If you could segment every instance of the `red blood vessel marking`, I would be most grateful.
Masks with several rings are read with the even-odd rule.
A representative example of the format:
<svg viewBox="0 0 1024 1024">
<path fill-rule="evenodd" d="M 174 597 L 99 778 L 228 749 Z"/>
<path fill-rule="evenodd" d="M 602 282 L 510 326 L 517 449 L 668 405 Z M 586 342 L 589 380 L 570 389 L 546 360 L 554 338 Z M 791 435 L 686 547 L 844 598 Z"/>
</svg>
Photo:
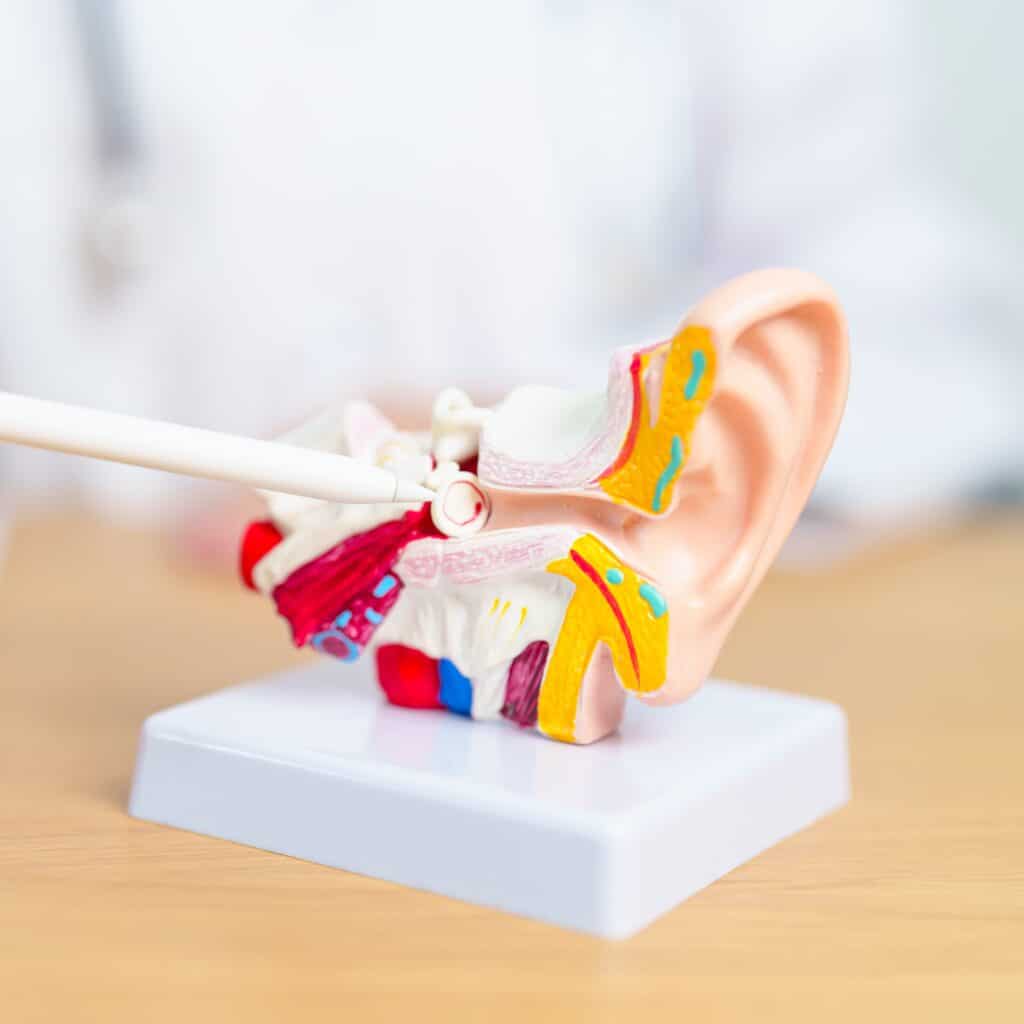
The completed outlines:
<svg viewBox="0 0 1024 1024">
<path fill-rule="evenodd" d="M 574 550 L 570 550 L 570 556 L 580 569 L 586 574 L 599 590 L 613 611 L 626 641 L 635 675 L 639 683 L 640 674 L 637 654 L 631 633 L 626 622 L 623 612 L 598 572 L 581 556 Z"/>
<path fill-rule="evenodd" d="M 401 517 L 346 539 L 324 554 L 296 570 L 272 592 L 279 612 L 291 625 L 295 644 L 302 647 L 319 631 L 330 628 L 338 616 L 345 610 L 353 611 L 350 627 L 344 631 L 355 642 L 363 647 L 375 628 L 362 613 L 368 606 L 382 616 L 391 610 L 401 591 L 401 580 L 379 599 L 373 595 L 374 589 L 383 577 L 389 573 L 407 544 L 422 537 L 440 535 L 430 520 L 429 506 L 424 506 Z"/>
<path fill-rule="evenodd" d="M 626 439 L 615 461 L 597 479 L 603 479 L 619 470 L 629 459 L 633 450 L 639 430 L 641 414 L 641 385 L 640 380 L 641 358 L 639 354 L 633 356 L 630 368 L 633 400 L 631 420 Z"/>
</svg>

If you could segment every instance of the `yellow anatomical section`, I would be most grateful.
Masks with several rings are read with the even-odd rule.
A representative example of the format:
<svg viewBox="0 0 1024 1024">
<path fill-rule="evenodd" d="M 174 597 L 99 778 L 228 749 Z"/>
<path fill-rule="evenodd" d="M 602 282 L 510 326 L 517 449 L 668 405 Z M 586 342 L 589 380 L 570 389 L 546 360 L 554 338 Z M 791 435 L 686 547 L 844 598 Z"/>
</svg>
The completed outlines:
<svg viewBox="0 0 1024 1024">
<path fill-rule="evenodd" d="M 538 727 L 546 736 L 566 742 L 573 742 L 584 676 L 599 642 L 609 648 L 616 676 L 626 690 L 643 693 L 659 689 L 665 682 L 668 641 L 668 606 L 654 583 L 641 577 L 595 537 L 587 533 L 575 541 L 567 556 L 548 564 L 547 569 L 572 581 L 575 585 L 557 641 L 546 667 L 538 704 Z"/>
<path fill-rule="evenodd" d="M 634 356 L 631 371 L 633 386 L 633 406 L 631 422 L 625 443 L 616 461 L 597 482 L 611 498 L 650 515 L 662 515 L 670 511 L 675 484 L 689 455 L 691 435 L 713 389 L 716 366 L 711 331 L 705 327 L 691 325 L 682 329 L 673 340 Z M 653 372 L 664 361 L 660 376 Z"/>
</svg>

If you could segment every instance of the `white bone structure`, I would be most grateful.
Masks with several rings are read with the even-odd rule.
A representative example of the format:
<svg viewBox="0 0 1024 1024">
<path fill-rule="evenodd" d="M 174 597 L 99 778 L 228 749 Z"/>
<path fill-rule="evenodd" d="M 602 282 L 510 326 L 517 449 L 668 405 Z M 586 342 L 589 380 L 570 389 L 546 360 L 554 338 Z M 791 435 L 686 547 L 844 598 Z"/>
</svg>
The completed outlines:
<svg viewBox="0 0 1024 1024">
<path fill-rule="evenodd" d="M 437 396 L 430 435 L 400 431 L 370 403 L 356 400 L 328 410 L 279 439 L 291 445 L 343 454 L 389 470 L 401 479 L 426 486 L 438 494 L 431 508 L 433 522 L 441 532 L 450 537 L 468 537 L 482 530 L 490 514 L 490 501 L 475 474 L 461 471 L 458 463 L 477 454 L 480 429 L 490 412 L 474 406 L 466 394 L 452 387 Z M 323 554 L 347 538 L 399 518 L 416 505 L 390 504 L 348 505 L 264 491 L 271 520 L 284 535 L 284 540 L 258 563 L 253 574 L 255 585 L 268 594 L 296 569 Z"/>
<path fill-rule="evenodd" d="M 431 505 L 431 517 L 436 527 L 449 537 L 468 537 L 480 532 L 490 516 L 490 500 L 475 474 L 458 470 L 458 463 L 444 463 L 445 468 L 455 467 L 455 472 L 447 474 L 437 481 L 436 488 L 432 478 L 428 476 L 428 485 L 437 491 Z"/>
<path fill-rule="evenodd" d="M 378 644 L 397 643 L 412 647 L 433 658 L 450 660 L 473 683 L 471 717 L 476 718 L 499 718 L 506 694 L 506 686 L 511 662 L 536 640 L 553 644 L 563 623 L 574 585 L 565 578 L 534 569 L 508 573 L 499 573 L 478 582 L 464 583 L 443 572 L 435 587 L 407 586 L 373 640 Z"/>
<path fill-rule="evenodd" d="M 401 432 L 368 402 L 356 401 L 327 412 L 282 438 L 288 443 L 340 452 L 387 468 L 400 477 L 436 491 L 430 517 L 444 537 L 415 539 L 406 547 L 393 570 L 406 583 L 399 598 L 372 639 L 373 646 L 395 643 L 414 648 L 434 659 L 449 659 L 473 682 L 471 715 L 475 718 L 500 718 L 512 661 L 532 643 L 557 640 L 574 587 L 567 579 L 544 571 L 551 561 L 566 554 L 576 535 L 568 528 L 507 529 L 478 537 L 490 514 L 490 501 L 477 476 L 460 468 L 459 463 L 478 454 L 480 430 L 492 411 L 474 407 L 465 393 L 449 388 L 437 398 L 429 435 Z M 256 564 L 252 578 L 259 591 L 269 594 L 291 574 L 350 537 L 399 518 L 415 506 L 393 504 L 350 506 L 266 492 L 270 517 L 284 538 Z"/>
</svg>

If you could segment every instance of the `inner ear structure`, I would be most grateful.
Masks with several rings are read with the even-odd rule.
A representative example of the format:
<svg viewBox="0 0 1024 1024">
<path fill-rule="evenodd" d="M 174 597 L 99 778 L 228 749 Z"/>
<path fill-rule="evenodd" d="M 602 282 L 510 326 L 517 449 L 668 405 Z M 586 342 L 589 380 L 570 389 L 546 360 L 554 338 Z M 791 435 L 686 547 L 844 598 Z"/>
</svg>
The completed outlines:
<svg viewBox="0 0 1024 1024">
<path fill-rule="evenodd" d="M 594 394 L 540 387 L 517 389 L 493 409 L 477 409 L 467 397 L 436 403 L 431 429 L 413 434 L 400 431 L 367 403 L 350 403 L 297 432 L 292 442 L 338 451 L 380 465 L 449 495 L 443 507 L 329 505 L 270 495 L 267 519 L 251 526 L 242 545 L 242 578 L 268 597 L 291 628 L 293 641 L 344 662 L 371 655 L 386 699 L 402 707 L 504 722 L 567 743 L 592 743 L 619 727 L 628 694 L 651 704 L 678 702 L 694 691 L 709 673 L 729 630 L 795 522 L 825 461 L 841 417 L 849 375 L 844 317 L 831 291 L 812 275 L 792 270 L 765 270 L 736 279 L 698 302 L 669 341 L 625 348 L 612 354 L 606 390 Z"/>
</svg>

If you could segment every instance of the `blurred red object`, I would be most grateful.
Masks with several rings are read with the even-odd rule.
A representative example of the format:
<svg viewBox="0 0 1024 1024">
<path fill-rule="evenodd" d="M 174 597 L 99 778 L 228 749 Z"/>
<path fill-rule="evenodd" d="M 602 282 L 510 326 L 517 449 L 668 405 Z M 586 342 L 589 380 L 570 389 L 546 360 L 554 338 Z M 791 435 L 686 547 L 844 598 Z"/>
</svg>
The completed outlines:
<svg viewBox="0 0 1024 1024">
<path fill-rule="evenodd" d="M 270 520 L 251 522 L 244 534 L 239 554 L 239 568 L 241 577 L 246 586 L 253 590 L 257 589 L 253 580 L 252 574 L 256 565 L 266 554 L 280 543 L 283 536 Z"/>
</svg>

